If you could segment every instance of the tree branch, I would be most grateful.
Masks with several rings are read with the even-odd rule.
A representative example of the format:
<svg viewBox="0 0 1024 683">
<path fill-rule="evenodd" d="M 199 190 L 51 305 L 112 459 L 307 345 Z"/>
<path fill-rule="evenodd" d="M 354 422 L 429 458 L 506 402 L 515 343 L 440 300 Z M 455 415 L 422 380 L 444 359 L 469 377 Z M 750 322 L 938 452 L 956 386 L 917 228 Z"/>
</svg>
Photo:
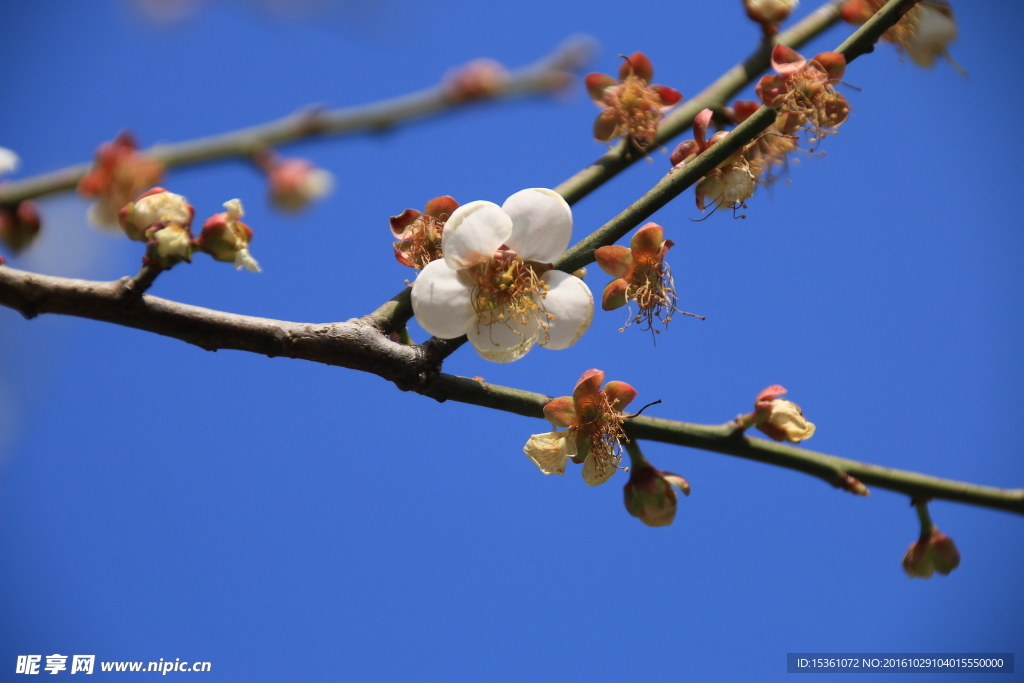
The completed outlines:
<svg viewBox="0 0 1024 683">
<path fill-rule="evenodd" d="M 250 157 L 262 148 L 313 137 L 385 130 L 405 122 L 441 113 L 480 101 L 472 99 L 453 99 L 441 84 L 413 93 L 375 103 L 334 110 L 308 108 L 278 120 L 231 132 L 173 144 L 160 144 L 143 151 L 171 168 L 231 157 Z M 511 72 L 488 99 L 504 100 L 554 92 L 567 84 L 567 73 L 580 68 L 590 59 L 591 45 L 587 39 L 577 38 L 565 42 L 550 55 L 531 65 Z M 89 162 L 0 185 L 0 205 L 16 204 L 21 201 L 74 189 L 91 167 Z"/>
</svg>

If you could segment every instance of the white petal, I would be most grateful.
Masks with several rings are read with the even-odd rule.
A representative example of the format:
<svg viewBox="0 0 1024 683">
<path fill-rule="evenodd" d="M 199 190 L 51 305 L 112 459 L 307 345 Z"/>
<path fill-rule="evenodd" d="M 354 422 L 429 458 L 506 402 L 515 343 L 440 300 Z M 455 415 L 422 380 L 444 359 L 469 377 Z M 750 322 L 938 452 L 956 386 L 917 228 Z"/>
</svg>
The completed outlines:
<svg viewBox="0 0 1024 683">
<path fill-rule="evenodd" d="M 586 484 L 590 486 L 598 486 L 608 481 L 616 471 L 614 457 L 607 454 L 603 455 L 598 455 L 592 446 L 591 452 L 584 462 L 581 474 Z"/>
<path fill-rule="evenodd" d="M 188 226 L 193 218 L 191 208 L 184 196 L 165 191 L 144 197 L 135 202 L 135 212 L 133 221 L 138 228 L 143 231 L 149 226 L 157 222 L 170 222 Z"/>
<path fill-rule="evenodd" d="M 122 233 L 122 229 L 118 222 L 116 214 L 111 214 L 109 209 L 105 203 L 101 202 L 95 202 L 87 208 L 87 220 L 92 226 L 97 227 L 109 232 Z"/>
<path fill-rule="evenodd" d="M 429 333 L 443 339 L 456 338 L 464 334 L 469 321 L 476 318 L 471 303 L 472 286 L 465 282 L 457 271 L 451 269 L 444 260 L 435 260 L 427 265 L 419 274 L 412 287 L 411 297 L 414 314 L 419 324 Z"/>
<path fill-rule="evenodd" d="M 565 349 L 575 344 L 589 328 L 593 317 L 594 307 L 593 296 L 585 283 L 575 276 L 556 270 L 549 270 L 541 277 L 542 281 L 550 287 L 542 303 L 544 309 L 556 318 L 548 322 L 547 335 L 541 334 L 539 344 L 546 348 L 556 350 Z"/>
<path fill-rule="evenodd" d="M 566 468 L 569 451 L 570 440 L 572 444 L 572 451 L 575 451 L 575 443 L 569 430 L 532 435 L 524 447 L 523 451 L 545 475 L 555 474 L 563 475 Z"/>
<path fill-rule="evenodd" d="M 261 272 L 261 269 L 257 261 L 252 257 L 247 248 L 243 247 L 236 252 L 234 262 L 235 270 L 240 270 L 244 268 L 251 272 Z"/>
<path fill-rule="evenodd" d="M 552 262 L 566 250 L 572 235 L 572 212 L 566 201 L 557 193 L 550 189 L 532 188 L 515 193 L 506 200 L 501 208 L 511 217 L 513 225 L 512 233 L 505 243 L 523 259 L 547 263 Z"/>
<path fill-rule="evenodd" d="M 240 199 L 236 198 L 223 203 L 223 207 L 226 209 L 229 216 L 236 219 L 244 216 L 244 209 Z"/>
<path fill-rule="evenodd" d="M 452 270 L 457 270 L 488 262 L 493 258 L 495 250 L 499 249 L 508 239 L 513 227 L 511 218 L 495 203 L 483 201 L 475 201 L 461 206 L 455 210 L 445 224 L 442 234 L 442 256 Z"/>
<path fill-rule="evenodd" d="M 0 147 L 0 175 L 12 172 L 16 170 L 20 162 L 19 156 L 11 150 Z"/>
<path fill-rule="evenodd" d="M 466 327 L 465 332 L 479 354 L 484 358 L 493 362 L 504 363 L 512 362 L 524 356 L 533 346 L 540 332 L 540 323 L 533 317 L 516 318 L 506 315 L 505 319 L 491 322 L 487 319 L 480 321 L 474 317 Z"/>
<path fill-rule="evenodd" d="M 301 193 L 307 201 L 314 201 L 319 200 L 325 197 L 332 191 L 334 184 L 334 176 L 328 171 L 321 168 L 314 168 L 307 172 L 302 184 Z"/>
<path fill-rule="evenodd" d="M 906 49 L 907 54 L 916 63 L 923 66 L 932 66 L 937 56 L 944 54 L 946 50 L 946 46 L 957 38 L 958 30 L 955 20 L 946 15 L 942 11 L 923 5 L 918 5 L 917 26 Z"/>
</svg>

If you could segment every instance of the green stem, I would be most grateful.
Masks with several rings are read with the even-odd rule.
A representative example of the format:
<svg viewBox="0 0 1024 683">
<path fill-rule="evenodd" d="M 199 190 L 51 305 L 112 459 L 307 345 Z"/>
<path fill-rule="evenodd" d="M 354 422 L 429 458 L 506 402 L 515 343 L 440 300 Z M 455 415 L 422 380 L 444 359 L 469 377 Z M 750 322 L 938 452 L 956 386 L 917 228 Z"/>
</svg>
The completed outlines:
<svg viewBox="0 0 1024 683">
<path fill-rule="evenodd" d="M 645 457 L 643 455 L 638 443 L 634 438 L 625 442 L 625 449 L 630 458 L 630 464 L 633 469 L 649 464 Z"/>
<path fill-rule="evenodd" d="M 819 478 L 833 486 L 841 487 L 846 475 L 850 475 L 869 485 L 905 494 L 915 499 L 936 498 L 1024 514 L 1024 489 L 1003 489 L 958 481 L 851 460 L 744 435 L 736 430 L 734 423 L 719 425 L 702 425 L 655 418 L 638 417 L 627 420 L 624 427 L 630 440 L 642 439 L 678 445 L 725 454 L 806 473 Z M 451 400 L 543 419 L 543 406 L 552 399 L 547 395 L 494 385 L 467 378 L 442 373 L 420 393 L 440 401 Z"/>
<path fill-rule="evenodd" d="M 931 537 L 934 526 L 929 513 L 927 501 L 922 501 L 914 503 L 920 523 L 920 540 L 925 541 Z"/>
</svg>

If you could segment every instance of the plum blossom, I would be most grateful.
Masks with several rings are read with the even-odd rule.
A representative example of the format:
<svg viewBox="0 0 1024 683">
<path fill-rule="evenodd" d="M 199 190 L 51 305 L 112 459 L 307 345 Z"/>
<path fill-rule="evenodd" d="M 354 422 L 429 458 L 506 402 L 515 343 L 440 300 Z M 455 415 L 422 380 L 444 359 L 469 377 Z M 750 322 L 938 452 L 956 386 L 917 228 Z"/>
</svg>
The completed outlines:
<svg viewBox="0 0 1024 683">
<path fill-rule="evenodd" d="M 253 236 L 253 230 L 239 219 L 245 214 L 240 199 L 233 199 L 223 204 L 226 212 L 216 214 L 205 221 L 199 236 L 195 241 L 195 247 L 208 254 L 217 261 L 232 262 L 237 270 L 244 268 L 252 272 L 260 272 L 259 264 L 249 253 L 248 246 Z"/>
<path fill-rule="evenodd" d="M 822 52 L 809 61 L 790 47 L 778 43 L 772 51 L 771 63 L 777 73 L 762 77 L 755 89 L 758 96 L 764 104 L 779 111 L 779 116 L 776 123 L 781 133 L 788 135 L 802 129 L 809 130 L 812 143 L 824 135 L 835 133 L 840 125 L 848 119 L 850 108 L 848 102 L 834 87 L 845 73 L 846 61 L 842 54 L 835 52 Z"/>
<path fill-rule="evenodd" d="M 754 21 L 766 25 L 776 24 L 786 19 L 799 3 L 799 0 L 743 0 L 747 15 Z"/>
<path fill-rule="evenodd" d="M 126 131 L 121 133 L 112 141 L 101 144 L 97 150 L 92 168 L 78 182 L 78 191 L 84 197 L 98 200 L 88 209 L 88 217 L 91 223 L 101 228 L 116 227 L 119 223 L 118 212 L 139 193 L 158 182 L 164 171 L 164 164 L 138 151 L 134 136 Z"/>
<path fill-rule="evenodd" d="M 584 79 L 591 98 L 603 109 L 594 123 L 594 137 L 600 141 L 608 141 L 617 136 L 625 137 L 644 151 L 653 143 L 661 117 L 666 110 L 681 102 L 683 97 L 679 91 L 663 85 L 652 85 L 653 67 L 649 58 L 643 52 L 635 52 L 624 60 L 620 67 L 618 79 L 604 73 L 590 73 Z"/>
<path fill-rule="evenodd" d="M 621 411 L 636 397 L 637 391 L 626 382 L 610 381 L 601 389 L 605 374 L 596 368 L 583 373 L 572 395 L 553 399 L 544 406 L 544 416 L 556 427 L 568 428 L 531 436 L 524 448 L 524 452 L 544 474 L 564 474 L 568 458 L 583 463 L 582 476 L 587 485 L 596 486 L 605 483 L 616 471 L 622 458 L 620 441 L 626 439 L 621 423 L 627 416 Z"/>
<path fill-rule="evenodd" d="M 564 349 L 576 343 L 589 327 L 593 314 L 593 298 L 587 286 L 578 277 L 547 267 L 567 247 L 572 231 L 572 211 L 561 196 L 549 189 L 532 188 L 515 193 L 501 206 L 485 201 L 475 201 L 457 208 L 446 221 L 441 237 L 443 258 L 427 263 L 412 286 L 412 306 L 417 321 L 427 332 L 445 340 L 467 335 L 480 356 L 501 364 L 518 360 L 536 344 L 551 349 Z"/>
<path fill-rule="evenodd" d="M 743 150 L 739 150 L 724 160 L 698 183 L 695 192 L 697 207 L 704 212 L 708 196 L 716 207 L 738 207 L 753 195 L 756 186 L 755 177 L 744 155 Z M 694 139 L 681 142 L 670 156 L 670 162 L 677 167 L 685 164 L 692 160 L 728 135 L 727 131 L 716 132 L 708 139 L 706 135 L 714 113 L 709 109 L 704 109 L 695 117 L 693 127 Z"/>
<path fill-rule="evenodd" d="M 737 426 L 741 429 L 754 426 L 772 439 L 778 441 L 788 441 L 794 443 L 810 438 L 815 432 L 815 425 L 805 418 L 799 406 L 779 396 L 788 392 L 781 385 L 771 385 L 756 396 L 754 412 L 736 419 Z M 864 485 L 853 479 L 848 486 L 843 484 L 843 488 L 862 495 L 867 494 L 855 489 L 858 484 L 862 490 Z"/>
<path fill-rule="evenodd" d="M 169 192 L 160 187 L 154 187 L 123 207 L 118 214 L 118 221 L 125 234 L 134 241 L 147 242 L 147 251 L 143 261 L 146 265 L 166 269 L 181 261 L 189 262 L 193 249 L 191 225 L 195 210 L 183 196 Z"/>
<path fill-rule="evenodd" d="M 898 22 L 883 34 L 883 39 L 894 44 L 900 52 L 904 53 L 919 66 L 932 67 L 938 57 L 944 57 L 959 71 L 964 72 L 948 53 L 947 46 L 958 38 L 958 28 L 951 7 L 946 1 L 920 1 L 903 15 Z M 861 24 L 868 20 L 885 5 L 885 0 L 846 0 L 841 9 L 842 18 L 851 24 Z"/>
<path fill-rule="evenodd" d="M 407 209 L 402 213 L 389 219 L 393 235 L 398 239 L 394 244 L 395 259 L 404 265 L 418 269 L 422 269 L 430 262 L 441 258 L 441 236 L 445 223 L 459 205 L 455 199 L 449 196 L 440 196 L 429 201 L 422 212 L 415 209 Z"/>
</svg>

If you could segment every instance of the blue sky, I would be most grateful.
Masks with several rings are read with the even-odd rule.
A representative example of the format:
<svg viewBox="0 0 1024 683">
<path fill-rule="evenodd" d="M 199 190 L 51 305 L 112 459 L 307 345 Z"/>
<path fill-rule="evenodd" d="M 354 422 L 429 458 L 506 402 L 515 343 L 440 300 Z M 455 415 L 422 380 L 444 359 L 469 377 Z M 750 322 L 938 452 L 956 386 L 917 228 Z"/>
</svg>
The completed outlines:
<svg viewBox="0 0 1024 683">
<path fill-rule="evenodd" d="M 622 509 L 622 474 L 598 489 L 585 486 L 576 473 L 544 478 L 520 451 L 530 434 L 548 430 L 542 421 L 401 393 L 375 376 L 298 361 L 200 349 L 135 330 L 49 315 L 28 321 L 2 308 L 0 331 L 0 670 L 12 671 L 17 654 L 96 654 L 98 660 L 200 660 L 212 662 L 211 681 L 342 680 L 775 680 L 785 678 L 786 652 L 1020 652 L 1024 519 L 943 501 L 930 506 L 935 523 L 957 541 L 963 560 L 952 576 L 908 581 L 899 563 L 918 526 L 906 497 L 878 490 L 868 499 L 847 495 L 804 475 L 707 452 L 644 443 L 653 464 L 688 477 L 693 489 L 670 528 L 648 529 Z M 747 410 L 762 387 L 782 383 L 819 429 L 807 446 L 823 452 L 977 483 L 1020 487 L 1024 469 L 1014 425 L 1019 424 L 1024 240 L 1019 213 L 1019 6 L 986 2 L 955 5 L 962 35 L 951 51 L 971 76 L 964 80 L 947 63 L 923 71 L 884 45 L 846 71 L 853 116 L 816 156 L 804 155 L 785 181 L 753 197 L 742 221 L 722 211 L 703 222 L 688 192 L 654 216 L 677 246 L 669 254 L 682 307 L 708 320 L 676 319 L 655 347 L 639 328 L 618 334 L 624 315 L 598 311 L 590 332 L 569 351 L 536 350 L 508 367 L 486 363 L 467 347 L 446 362 L 446 371 L 555 395 L 569 394 L 580 373 L 593 366 L 638 388 L 640 404 L 661 399 L 650 415 L 717 424 Z M 129 127 L 144 144 L 182 140 L 270 120 L 312 103 L 345 106 L 408 92 L 435 83 L 449 66 L 487 55 L 514 67 L 533 61 L 571 34 L 590 34 L 601 44 L 592 69 L 612 73 L 619 53 L 647 52 L 659 81 L 692 96 L 751 50 L 759 34 L 736 3 L 433 2 L 379 0 L 287 19 L 242 2 L 210 2 L 187 22 L 153 25 L 130 2 L 63 2 L 0 5 L 0 144 L 22 155 L 21 177 L 87 160 L 100 142 Z M 485 106 L 378 134 L 289 146 L 336 174 L 335 194 L 296 219 L 269 209 L 260 175 L 236 160 L 172 171 L 163 182 L 208 215 L 233 196 L 243 198 L 263 273 L 253 276 L 200 257 L 161 276 L 151 291 L 159 297 L 251 315 L 309 322 L 346 320 L 374 309 L 412 275 L 392 259 L 387 217 L 441 194 L 500 202 L 524 187 L 553 187 L 605 149 L 589 137 L 596 108 L 579 88 L 562 98 Z M 139 246 L 85 225 L 85 203 L 69 195 L 44 201 L 45 235 L 12 266 L 107 281 L 137 271 Z M 576 240 L 641 196 L 669 167 L 659 151 L 573 207 Z M 808 55 L 837 46 L 851 29 L 839 25 L 803 51 Z M 593 267 L 586 281 L 598 293 L 607 279 Z"/>
</svg>

